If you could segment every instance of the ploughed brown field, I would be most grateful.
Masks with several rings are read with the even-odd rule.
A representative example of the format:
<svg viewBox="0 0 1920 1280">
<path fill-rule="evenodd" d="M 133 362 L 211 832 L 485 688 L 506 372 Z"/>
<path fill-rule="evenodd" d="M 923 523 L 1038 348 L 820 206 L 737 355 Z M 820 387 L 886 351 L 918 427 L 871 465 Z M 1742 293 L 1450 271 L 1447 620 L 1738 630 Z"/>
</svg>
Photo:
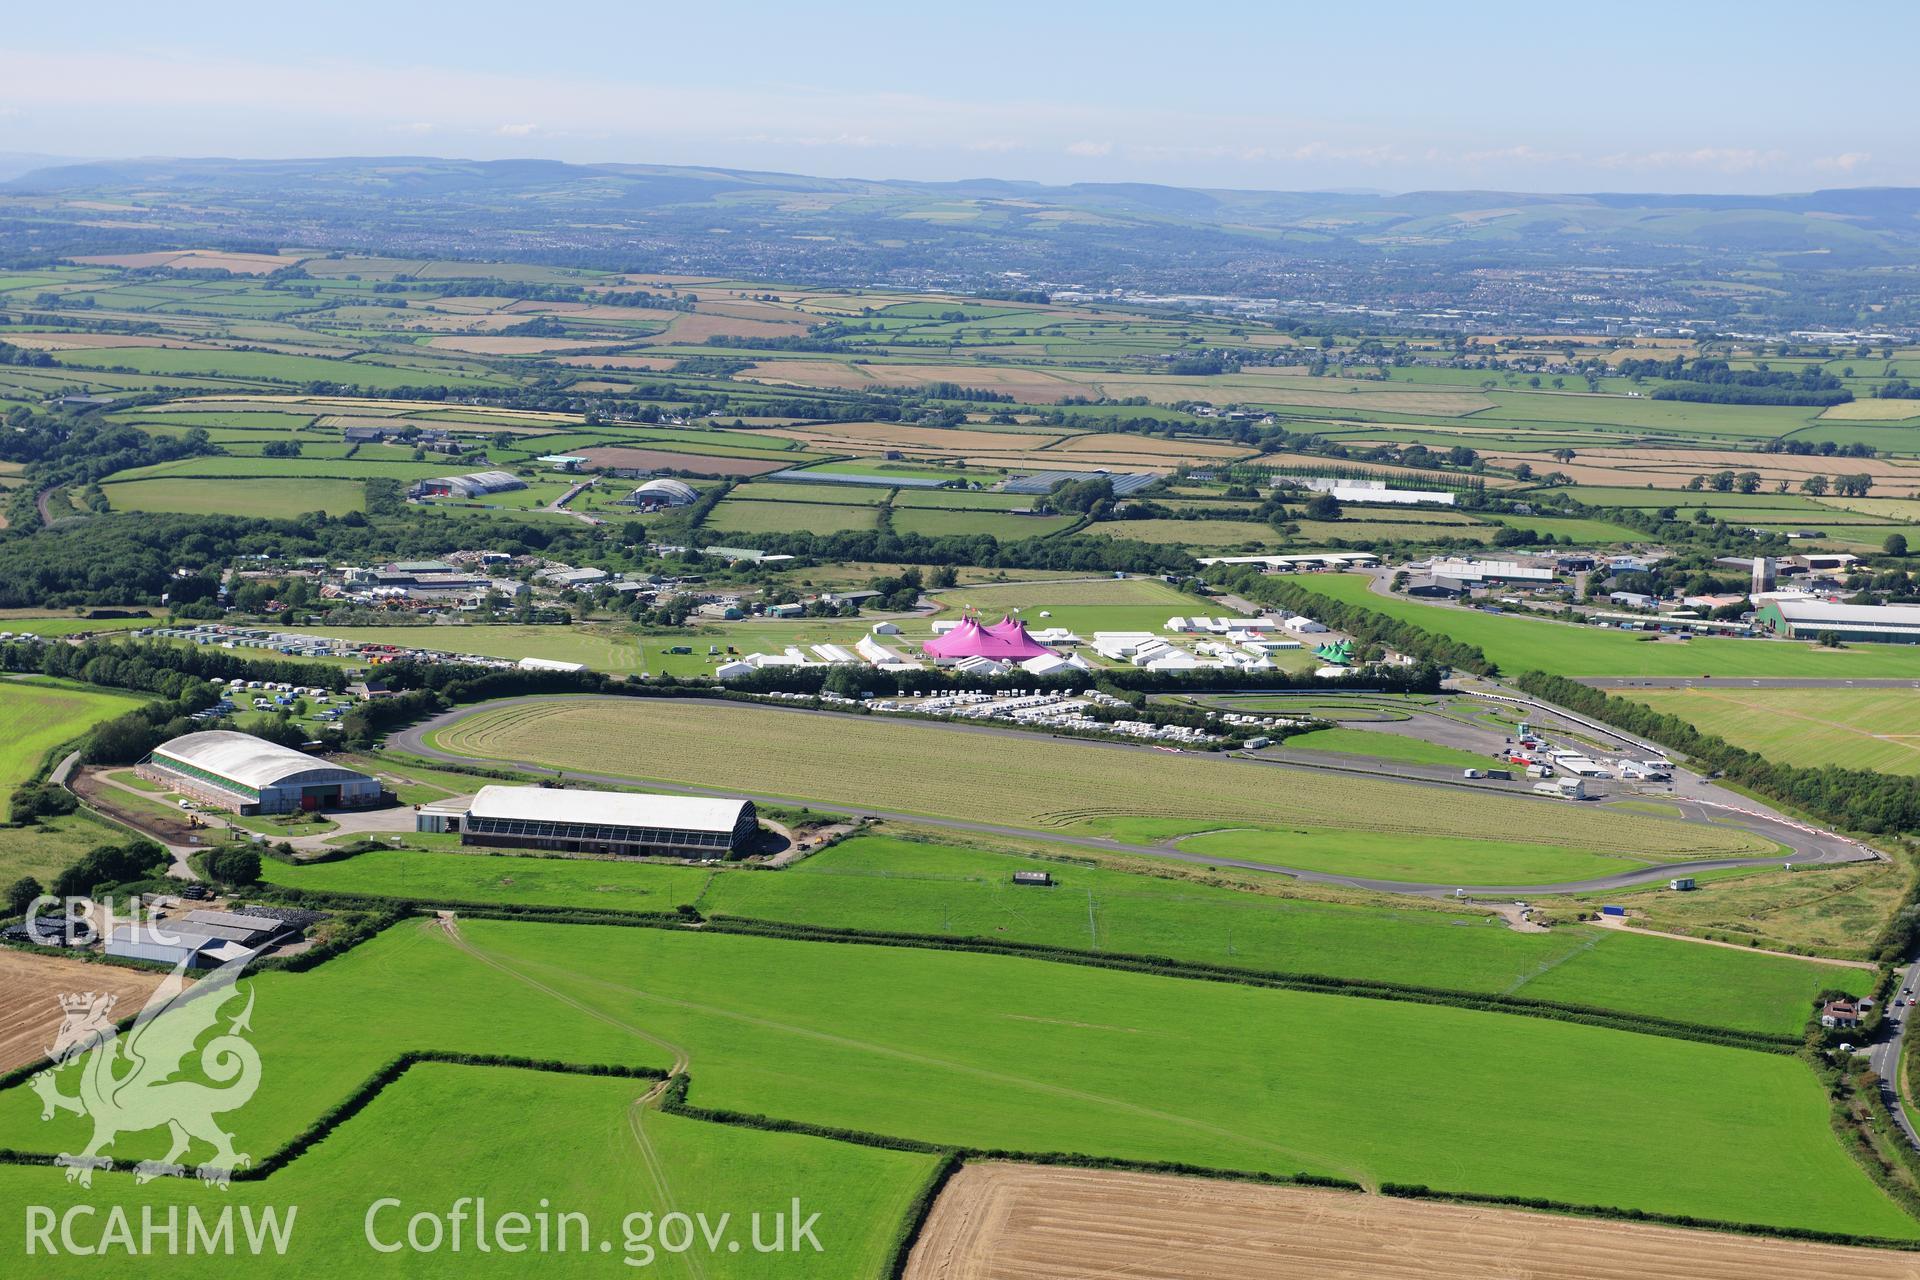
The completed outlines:
<svg viewBox="0 0 1920 1280">
<path fill-rule="evenodd" d="M 1909 1280 L 1920 1275 L 1920 1255 L 1330 1191 L 1102 1170 L 984 1163 L 965 1166 L 946 1186 L 916 1241 L 905 1275 L 910 1280 L 1080 1280 L 1092 1276 L 1154 1277 L 1163 1280 L 1622 1280 L 1651 1276 L 1714 1280 L 1795 1280 L 1814 1275 L 1848 1276 L 1850 1280 Z"/>
<path fill-rule="evenodd" d="M 0 1071 L 8 1071 L 42 1059 L 52 1046 L 63 1016 L 58 997 L 72 993 L 103 992 L 118 996 L 115 1018 L 137 1013 L 164 976 L 159 970 L 148 971 L 32 953 L 0 950 Z"/>
</svg>

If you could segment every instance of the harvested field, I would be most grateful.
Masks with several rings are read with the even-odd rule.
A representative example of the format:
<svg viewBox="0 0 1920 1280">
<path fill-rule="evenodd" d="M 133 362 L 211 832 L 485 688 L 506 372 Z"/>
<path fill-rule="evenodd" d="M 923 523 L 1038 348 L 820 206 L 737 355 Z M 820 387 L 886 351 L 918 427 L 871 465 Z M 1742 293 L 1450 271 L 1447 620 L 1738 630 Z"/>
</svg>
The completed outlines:
<svg viewBox="0 0 1920 1280">
<path fill-rule="evenodd" d="M 1038 369 L 969 365 L 860 365 L 830 360 L 761 361 L 738 375 L 745 380 L 822 389 L 852 390 L 870 386 L 891 387 L 919 387 L 940 381 L 1010 394 L 1023 403 L 1050 403 L 1085 392 L 1085 384 L 1061 375 Z"/>
<path fill-rule="evenodd" d="M 703 344 L 711 337 L 722 336 L 777 338 L 794 336 L 804 333 L 807 326 L 807 318 L 796 315 L 792 321 L 775 321 L 683 312 L 675 315 L 663 331 L 639 339 L 644 344 Z"/>
<path fill-rule="evenodd" d="M 1254 451 L 1242 445 L 1190 439 L 1171 439 L 1130 434 L 1101 433 L 1071 437 L 1058 446 L 1060 452 L 1076 454 L 1094 453 L 1174 459 L 1185 458 L 1229 459 L 1245 457 Z"/>
<path fill-rule="evenodd" d="M 479 355 L 536 355 L 555 351 L 568 352 L 610 345 L 608 340 L 587 340 L 510 335 L 449 335 L 430 338 L 425 345 L 437 350 L 448 350 Z"/>
<path fill-rule="evenodd" d="M 658 470 L 671 470 L 718 476 L 758 476 L 793 465 L 793 461 L 705 455 L 621 446 L 600 446 L 581 450 L 578 455 L 587 458 L 592 466 L 608 469 L 644 468 Z"/>
<path fill-rule="evenodd" d="M 1856 400 L 1828 407 L 1818 416 L 1825 420 L 1866 421 L 1896 421 L 1920 416 L 1920 402 L 1906 399 L 1885 399 L 1873 398 Z"/>
<path fill-rule="evenodd" d="M 799 426 L 769 430 L 764 433 L 833 449 L 849 449 L 864 452 L 887 448 L 910 452 L 954 456 L 1003 450 L 1010 453 L 1029 451 L 1060 443 L 1066 436 L 1023 431 L 982 431 L 879 422 L 848 422 Z"/>
<path fill-rule="evenodd" d="M 1706 1280 L 1792 1280 L 1825 1273 L 1865 1280 L 1907 1280 L 1920 1275 L 1920 1260 L 1910 1254 L 1327 1191 L 1126 1172 L 1003 1164 L 973 1164 L 950 1180 L 915 1243 L 905 1274 L 908 1280 L 1058 1280 L 1095 1275 L 1153 1276 L 1167 1280 L 1375 1280 L 1388 1276 L 1429 1277 L 1435 1280 L 1681 1276 Z"/>
<path fill-rule="evenodd" d="M 207 344 L 188 339 L 104 333 L 23 333 L 8 335 L 7 341 L 13 346 L 30 350 L 65 350 L 134 347 L 166 347 L 186 349 L 206 349 Z"/>
<path fill-rule="evenodd" d="M 1911 494 L 1920 484 L 1920 467 L 1885 458 L 1850 458 L 1708 450 L 1628 449 L 1581 449 L 1573 463 L 1554 463 L 1552 469 L 1569 475 L 1576 484 L 1641 488 L 1649 484 L 1666 489 L 1683 489 L 1694 476 L 1709 476 L 1721 471 L 1758 473 L 1767 491 L 1783 480 L 1796 490 L 1800 481 L 1814 475 L 1871 474 L 1877 490 Z M 1544 470 L 1538 453 L 1481 451 L 1489 463 L 1509 468 L 1525 463 Z"/>
<path fill-rule="evenodd" d="M 134 1014 L 164 976 L 161 972 L 90 963 L 72 959 L 10 950 L 0 950 L 0 1071 L 12 1070 L 40 1059 L 50 1047 L 62 1019 L 58 996 L 83 992 L 109 993 L 119 998 L 118 1016 Z"/>
</svg>

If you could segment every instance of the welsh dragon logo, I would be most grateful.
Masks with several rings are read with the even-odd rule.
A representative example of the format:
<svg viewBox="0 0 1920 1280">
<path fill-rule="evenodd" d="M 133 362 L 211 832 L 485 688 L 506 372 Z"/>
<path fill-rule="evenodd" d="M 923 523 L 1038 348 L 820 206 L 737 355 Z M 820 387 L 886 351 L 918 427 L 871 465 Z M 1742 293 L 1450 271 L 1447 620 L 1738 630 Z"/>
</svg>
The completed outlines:
<svg viewBox="0 0 1920 1280">
<path fill-rule="evenodd" d="M 93 1136 L 82 1152 L 59 1154 L 55 1163 L 67 1167 L 67 1179 L 91 1188 L 95 1168 L 112 1168 L 114 1160 L 102 1154 L 119 1136 L 167 1127 L 172 1143 L 164 1159 L 138 1161 L 134 1170 L 139 1183 L 162 1175 L 183 1176 L 188 1168 L 181 1161 L 196 1140 L 213 1148 L 210 1156 L 193 1169 L 205 1184 L 226 1188 L 233 1171 L 251 1166 L 251 1157 L 238 1151 L 215 1117 L 244 1105 L 254 1095 L 260 1080 L 260 1057 L 242 1033 L 248 1030 L 254 999 L 250 988 L 245 1007 L 197 1051 L 198 1079 L 183 1079 L 196 1045 L 219 1022 L 222 1009 L 238 995 L 236 980 L 253 955 L 252 951 L 221 965 L 189 987 L 183 960 L 159 986 L 124 1033 L 111 1020 L 116 997 L 91 993 L 59 997 L 64 1017 L 49 1056 L 53 1064 L 29 1081 L 42 1102 L 42 1121 L 53 1119 L 58 1111 L 70 1111 L 93 1120 Z M 59 1079 L 78 1066 L 78 1096 L 61 1093 Z"/>
</svg>

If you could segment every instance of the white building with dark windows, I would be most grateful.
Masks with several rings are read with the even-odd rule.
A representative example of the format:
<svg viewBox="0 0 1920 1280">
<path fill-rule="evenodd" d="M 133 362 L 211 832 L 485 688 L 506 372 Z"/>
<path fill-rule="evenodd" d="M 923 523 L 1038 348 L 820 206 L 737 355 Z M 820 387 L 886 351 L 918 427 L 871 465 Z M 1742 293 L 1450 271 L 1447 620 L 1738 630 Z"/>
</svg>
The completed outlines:
<svg viewBox="0 0 1920 1280">
<path fill-rule="evenodd" d="M 179 736 L 158 746 L 136 768 L 138 775 L 164 784 L 185 795 L 244 815 L 288 813 L 307 810 L 364 807 L 381 803 L 385 794 L 379 781 L 368 775 L 246 733 L 229 730 L 211 730 Z"/>
<path fill-rule="evenodd" d="M 442 818 L 446 830 L 456 821 L 463 845 L 528 848 L 621 855 L 661 855 L 679 857 L 724 857 L 749 851 L 759 831 L 756 806 L 748 800 L 533 787 L 492 785 L 483 787 L 458 819 Z"/>
</svg>

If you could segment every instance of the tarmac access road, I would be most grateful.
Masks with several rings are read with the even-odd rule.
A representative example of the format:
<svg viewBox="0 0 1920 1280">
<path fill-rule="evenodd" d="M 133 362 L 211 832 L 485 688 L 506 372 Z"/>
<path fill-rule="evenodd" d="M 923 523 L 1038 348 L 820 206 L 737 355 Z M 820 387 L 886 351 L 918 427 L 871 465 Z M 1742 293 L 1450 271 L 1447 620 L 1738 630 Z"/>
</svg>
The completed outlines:
<svg viewBox="0 0 1920 1280">
<path fill-rule="evenodd" d="M 1910 1145 L 1920 1149 L 1920 1138 L 1901 1098 L 1898 1083 L 1898 1073 L 1910 1017 L 1916 1012 L 1913 1006 L 1900 1007 L 1893 1002 L 1908 998 L 1901 994 L 1912 986 L 1918 966 L 1908 964 L 1897 970 L 1878 1039 L 1868 1050 L 1869 1066 L 1879 1078 L 1882 1098 Z"/>
<path fill-rule="evenodd" d="M 1341 875 L 1184 850 L 1173 844 L 1143 844 L 1036 829 L 883 810 L 823 800 L 660 783 L 622 775 L 558 769 L 526 761 L 490 757 L 468 757 L 442 750 L 427 741 L 434 733 L 472 715 L 519 705 L 558 700 L 626 700 L 609 695 L 549 695 L 508 698 L 456 708 L 388 735 L 387 748 L 429 760 L 510 768 L 533 775 L 564 776 L 570 781 L 617 787 L 654 786 L 673 793 L 738 797 L 779 807 L 803 802 L 814 808 L 934 828 L 1044 842 L 1074 848 L 1283 875 L 1305 882 L 1411 896 L 1524 898 L 1537 895 L 1612 892 L 1667 879 L 1732 869 L 1867 860 L 1878 855 L 1838 836 L 1817 832 L 1773 815 L 1718 810 L 1685 796 L 1661 797 L 1681 809 L 1689 820 L 1742 827 L 1794 850 L 1790 855 L 1698 860 L 1638 867 L 1601 877 L 1560 883 L 1513 886 L 1410 882 Z M 927 731 L 1033 736 L 1030 730 L 926 722 Z M 1076 740 L 1093 749 L 1159 753 L 1155 746 Z M 773 704 L 760 707 L 767 713 L 836 716 L 842 713 Z M 1309 771 L 1317 767 L 1297 761 L 1254 761 L 1271 769 Z M 1459 786 L 1463 783 L 1397 776 L 1409 786 Z M 1576 802 L 1528 795 L 1524 799 L 1544 806 Z"/>
</svg>

